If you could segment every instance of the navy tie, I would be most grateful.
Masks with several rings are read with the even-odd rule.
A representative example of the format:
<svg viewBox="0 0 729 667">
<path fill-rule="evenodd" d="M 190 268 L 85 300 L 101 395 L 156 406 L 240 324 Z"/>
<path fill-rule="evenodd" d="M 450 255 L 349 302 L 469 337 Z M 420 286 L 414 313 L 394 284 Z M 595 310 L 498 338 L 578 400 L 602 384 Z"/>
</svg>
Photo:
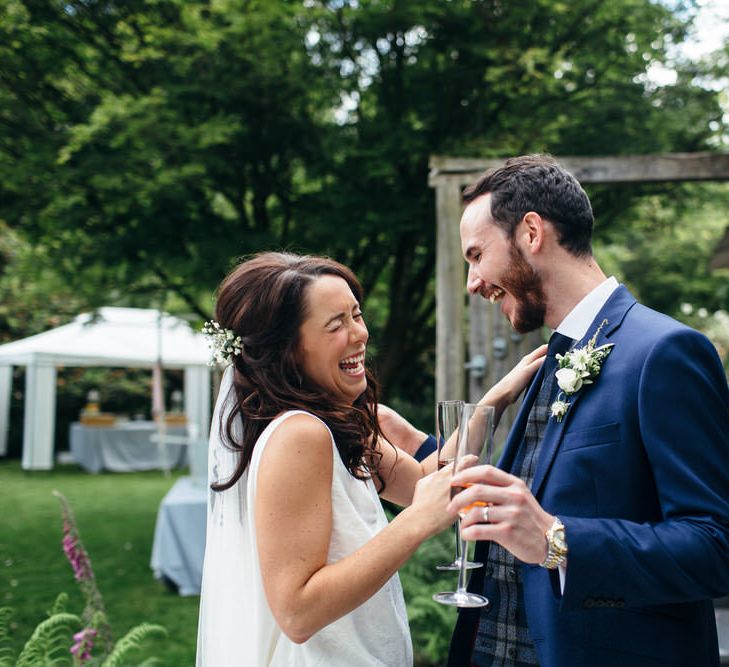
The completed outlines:
<svg viewBox="0 0 729 667">
<path fill-rule="evenodd" d="M 547 356 L 551 356 L 553 357 L 557 354 L 564 354 L 569 348 L 574 341 L 574 339 L 559 333 L 555 331 L 551 336 L 548 345 Z"/>
</svg>

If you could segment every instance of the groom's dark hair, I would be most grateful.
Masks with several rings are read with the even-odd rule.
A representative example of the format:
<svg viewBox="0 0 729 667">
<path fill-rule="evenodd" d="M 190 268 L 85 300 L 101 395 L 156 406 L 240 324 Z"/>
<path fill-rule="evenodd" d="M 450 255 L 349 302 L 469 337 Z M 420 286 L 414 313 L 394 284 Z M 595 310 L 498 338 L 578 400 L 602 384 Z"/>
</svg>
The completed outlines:
<svg viewBox="0 0 729 667">
<path fill-rule="evenodd" d="M 528 212 L 533 211 L 554 225 L 560 245 L 578 256 L 592 254 L 591 241 L 594 218 L 589 198 L 574 176 L 565 170 L 550 155 L 524 155 L 507 160 L 502 167 L 486 171 L 476 182 L 466 188 L 463 193 L 463 202 L 467 204 L 486 193 L 491 193 L 491 213 L 494 223 L 506 231 L 509 238 L 513 238 L 517 226 Z"/>
</svg>

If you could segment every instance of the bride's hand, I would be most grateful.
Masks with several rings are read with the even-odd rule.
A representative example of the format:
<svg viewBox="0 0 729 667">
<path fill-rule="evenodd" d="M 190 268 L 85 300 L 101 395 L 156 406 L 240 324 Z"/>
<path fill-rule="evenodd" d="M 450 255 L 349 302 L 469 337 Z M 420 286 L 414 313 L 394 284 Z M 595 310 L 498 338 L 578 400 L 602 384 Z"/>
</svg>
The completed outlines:
<svg viewBox="0 0 729 667">
<path fill-rule="evenodd" d="M 450 502 L 451 494 L 451 481 L 453 474 L 452 463 L 442 469 L 425 476 L 417 482 L 412 503 L 405 511 L 410 512 L 413 521 L 421 522 L 428 537 L 434 535 L 452 525 L 457 515 L 455 511 L 449 513 L 446 509 Z"/>
<path fill-rule="evenodd" d="M 497 422 L 504 409 L 515 401 L 532 379 L 544 361 L 548 345 L 544 344 L 527 354 L 515 365 L 513 369 L 491 388 L 478 403 L 495 406 Z"/>
</svg>

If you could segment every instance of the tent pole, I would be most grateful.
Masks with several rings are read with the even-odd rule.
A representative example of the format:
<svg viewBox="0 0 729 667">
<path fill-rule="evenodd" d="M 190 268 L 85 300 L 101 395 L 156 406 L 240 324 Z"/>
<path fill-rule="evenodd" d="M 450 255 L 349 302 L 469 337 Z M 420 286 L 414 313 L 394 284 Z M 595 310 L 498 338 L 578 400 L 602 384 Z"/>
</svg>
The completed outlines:
<svg viewBox="0 0 729 667">
<path fill-rule="evenodd" d="M 54 440 L 56 401 L 56 368 L 52 365 L 36 362 L 26 366 L 26 376 L 22 465 L 23 470 L 49 470 L 53 468 Z"/>
<path fill-rule="evenodd" d="M 9 426 L 10 411 L 12 390 L 12 366 L 0 366 L 0 456 L 6 456 L 8 447 L 7 445 Z"/>
</svg>

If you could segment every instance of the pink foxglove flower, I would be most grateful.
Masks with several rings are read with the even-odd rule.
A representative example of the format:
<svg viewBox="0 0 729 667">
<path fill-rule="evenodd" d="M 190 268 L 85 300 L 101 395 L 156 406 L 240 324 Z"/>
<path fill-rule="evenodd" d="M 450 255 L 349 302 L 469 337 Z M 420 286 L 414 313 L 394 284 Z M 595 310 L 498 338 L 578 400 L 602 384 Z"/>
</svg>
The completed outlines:
<svg viewBox="0 0 729 667">
<path fill-rule="evenodd" d="M 93 628 L 88 627 L 73 635 L 74 643 L 70 650 L 70 651 L 76 658 L 79 664 L 89 660 L 91 657 L 91 650 L 93 647 L 93 641 L 97 633 Z"/>
<path fill-rule="evenodd" d="M 98 635 L 98 643 L 105 648 L 107 653 L 111 650 L 112 642 L 112 634 L 107 619 L 101 594 L 97 586 L 90 558 L 82 542 L 72 510 L 66 499 L 61 493 L 54 491 L 54 495 L 58 498 L 62 508 L 63 522 L 63 529 L 62 548 L 72 568 L 75 580 L 78 584 L 85 601 L 85 606 L 82 617 L 87 628 L 76 636 L 75 652 L 72 651 L 79 661 L 89 659 L 83 657 L 88 650 L 83 649 L 84 644 L 78 640 L 77 636 L 85 632 L 86 641 L 90 641 Z"/>
</svg>

